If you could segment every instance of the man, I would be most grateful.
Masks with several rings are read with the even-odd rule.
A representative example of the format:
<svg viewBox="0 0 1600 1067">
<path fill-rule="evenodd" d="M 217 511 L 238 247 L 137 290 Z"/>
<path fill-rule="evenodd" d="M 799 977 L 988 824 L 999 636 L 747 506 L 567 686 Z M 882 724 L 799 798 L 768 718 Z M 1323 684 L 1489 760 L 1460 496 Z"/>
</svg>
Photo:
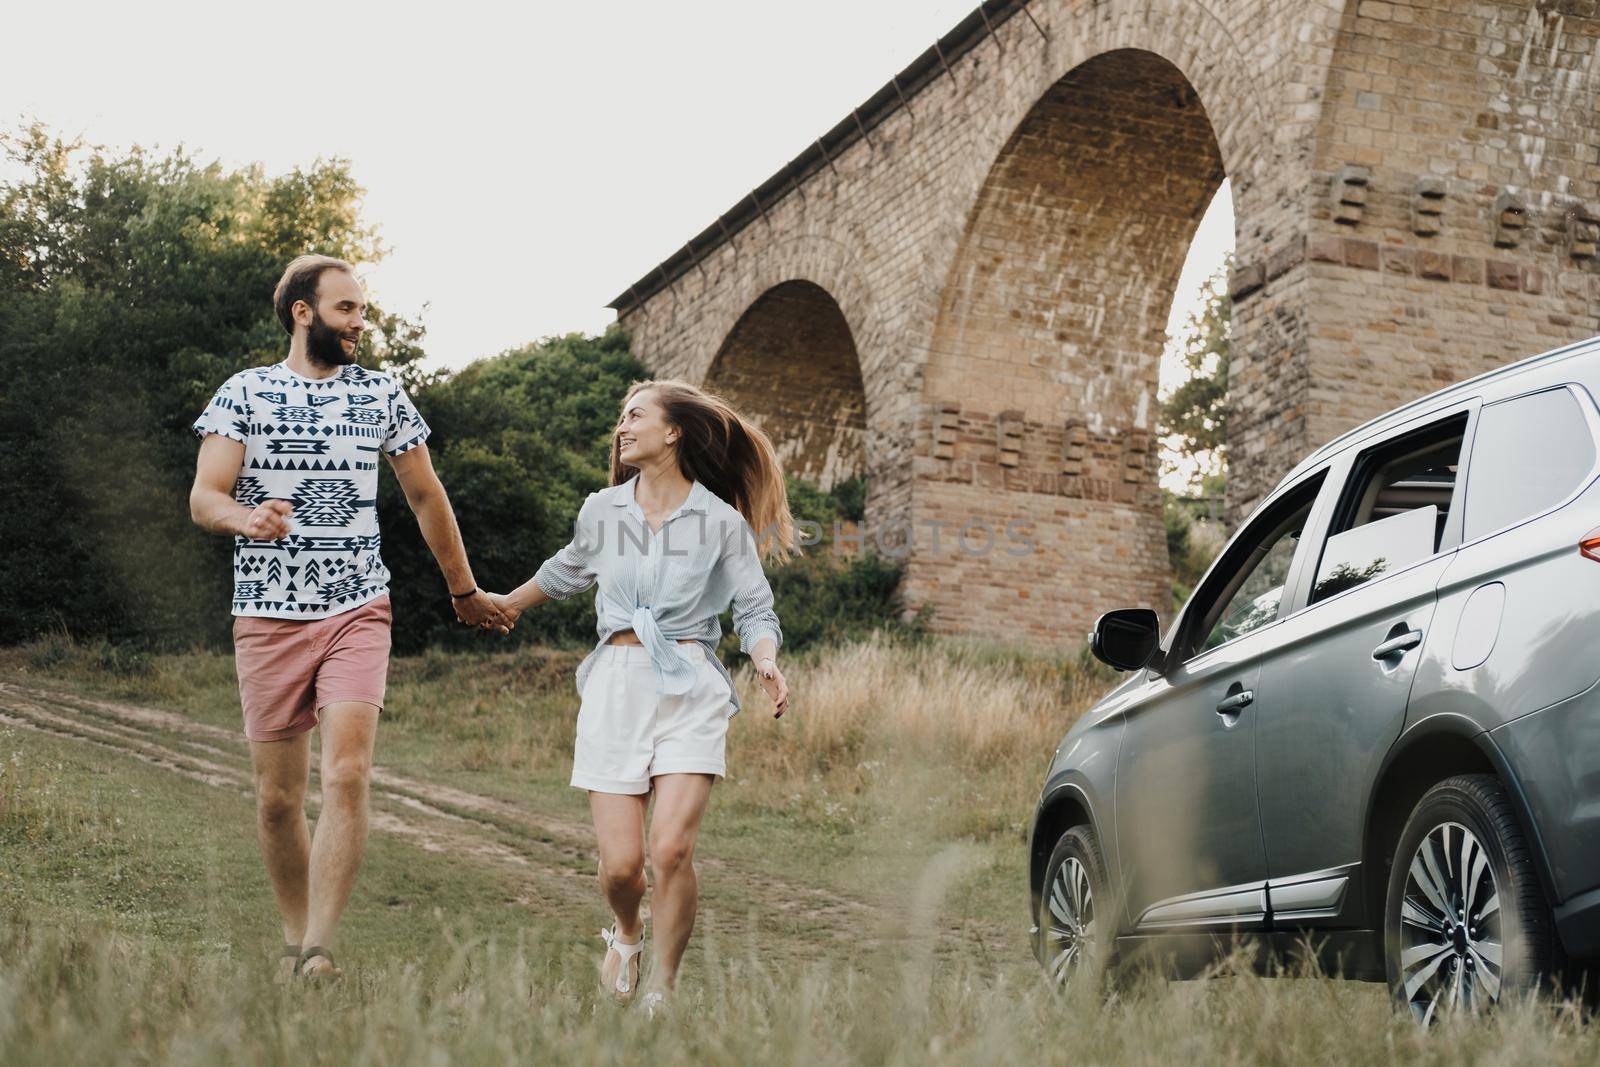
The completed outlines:
<svg viewBox="0 0 1600 1067">
<path fill-rule="evenodd" d="M 368 830 L 368 790 L 376 726 L 384 702 L 391 616 L 376 513 L 378 453 L 386 454 L 444 575 L 460 622 L 507 633 L 510 624 L 474 582 L 453 512 L 424 445 L 429 429 L 393 376 L 355 365 L 367 302 L 350 264 L 328 256 L 300 256 L 289 265 L 273 294 L 276 314 L 290 338 L 289 356 L 279 364 L 239 372 L 222 385 L 193 427 L 202 440 L 190 503 L 193 520 L 207 531 L 234 535 L 234 641 L 242 707 L 255 775 L 260 845 L 283 921 L 285 943 L 279 976 L 339 977 L 329 945 L 355 882 Z M 320 723 L 322 807 L 313 840 L 303 811 L 310 766 L 309 730 Z"/>
</svg>

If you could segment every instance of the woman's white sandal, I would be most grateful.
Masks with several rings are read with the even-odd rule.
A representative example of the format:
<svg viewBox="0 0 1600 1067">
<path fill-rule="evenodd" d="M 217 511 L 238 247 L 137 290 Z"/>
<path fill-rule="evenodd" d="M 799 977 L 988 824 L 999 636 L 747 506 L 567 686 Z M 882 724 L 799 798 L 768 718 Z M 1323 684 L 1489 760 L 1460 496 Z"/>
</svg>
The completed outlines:
<svg viewBox="0 0 1600 1067">
<path fill-rule="evenodd" d="M 629 965 L 643 952 L 645 940 L 642 930 L 639 940 L 633 943 L 622 942 L 617 938 L 614 923 L 611 928 L 601 931 L 599 936 L 604 940 L 609 951 L 615 951 L 619 957 L 619 966 L 613 985 L 614 993 L 620 998 L 627 998 L 633 992 L 634 986 L 629 977 Z"/>
<path fill-rule="evenodd" d="M 652 990 L 644 995 L 641 1002 L 642 1007 L 648 1019 L 655 1020 L 659 1015 L 664 1014 L 667 1002 L 665 994 L 658 990 Z"/>
</svg>

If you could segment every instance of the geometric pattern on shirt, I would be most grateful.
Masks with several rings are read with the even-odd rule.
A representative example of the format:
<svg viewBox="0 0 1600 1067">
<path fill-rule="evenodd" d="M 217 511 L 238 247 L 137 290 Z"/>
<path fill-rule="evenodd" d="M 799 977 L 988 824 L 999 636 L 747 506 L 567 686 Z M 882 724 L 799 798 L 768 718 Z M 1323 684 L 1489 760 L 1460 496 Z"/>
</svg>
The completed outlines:
<svg viewBox="0 0 1600 1067">
<path fill-rule="evenodd" d="M 358 507 L 373 506 L 376 502 L 358 500 L 356 483 L 343 479 L 304 479 L 299 482 L 292 498 L 296 518 L 302 526 L 341 527 L 348 525 L 355 517 Z"/>
<path fill-rule="evenodd" d="M 315 423 L 321 421 L 316 408 L 311 406 L 297 406 L 286 405 L 273 408 L 272 417 L 283 423 Z"/>
<path fill-rule="evenodd" d="M 366 576 L 358 574 L 350 574 L 323 583 L 320 587 L 321 594 L 325 599 L 337 602 L 344 602 L 354 598 L 362 592 L 366 585 Z"/>
<path fill-rule="evenodd" d="M 274 439 L 267 441 L 267 452 L 272 455 L 321 456 L 328 454 L 331 444 L 326 440 Z"/>
<path fill-rule="evenodd" d="M 276 460 L 258 458 L 251 459 L 247 465 L 249 469 L 256 470 L 289 471 L 349 471 L 353 469 L 363 469 L 354 465 L 350 459 L 320 461 L 312 459 L 284 459 Z M 374 463 L 369 469 L 377 469 Z"/>
<path fill-rule="evenodd" d="M 261 504 L 266 498 L 264 485 L 260 478 L 252 475 L 241 475 L 235 483 L 234 496 L 236 501 L 242 505 L 253 509 Z"/>
<path fill-rule="evenodd" d="M 423 443 L 430 432 L 401 385 L 390 375 L 351 365 L 328 379 L 310 380 L 294 374 L 281 365 L 243 371 L 223 383 L 193 426 L 198 435 L 219 434 L 245 444 L 246 456 L 233 493 L 236 501 L 253 508 L 268 499 L 287 500 L 292 506 L 290 535 L 274 541 L 234 538 L 234 613 L 292 618 L 323 618 L 385 592 L 389 576 L 381 558 L 376 509 L 378 451 L 397 457 Z"/>
<path fill-rule="evenodd" d="M 384 414 L 381 410 L 369 407 L 352 407 L 347 408 L 343 414 L 344 419 L 353 424 L 376 425 L 381 422 Z"/>
</svg>

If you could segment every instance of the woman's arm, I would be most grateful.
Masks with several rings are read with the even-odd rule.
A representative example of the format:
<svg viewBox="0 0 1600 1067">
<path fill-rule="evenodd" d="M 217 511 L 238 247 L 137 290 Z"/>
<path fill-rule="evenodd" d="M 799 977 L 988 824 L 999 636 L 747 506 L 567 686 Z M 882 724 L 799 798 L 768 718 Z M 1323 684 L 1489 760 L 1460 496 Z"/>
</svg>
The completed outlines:
<svg viewBox="0 0 1600 1067">
<path fill-rule="evenodd" d="M 511 623 L 515 623 L 526 610 L 552 599 L 563 599 L 593 584 L 592 573 L 588 582 L 558 596 L 553 596 L 552 592 L 564 590 L 567 585 L 548 591 L 539 584 L 541 576 L 554 585 L 546 570 L 566 553 L 569 559 L 575 554 L 570 543 L 544 564 L 533 577 L 507 594 L 488 594 L 490 600 L 494 602 Z M 558 574 L 567 569 L 567 564 L 558 564 Z"/>
<path fill-rule="evenodd" d="M 539 586 L 534 578 L 531 578 L 508 594 L 498 595 L 503 607 L 519 615 L 525 611 L 549 600 L 554 599 Z"/>
<path fill-rule="evenodd" d="M 574 539 L 540 566 L 534 576 L 508 594 L 492 596 L 500 607 L 513 621 L 528 609 L 551 599 L 562 600 L 593 587 L 598 576 L 582 535 L 583 510 L 580 510 L 579 522 L 575 526 Z"/>
<path fill-rule="evenodd" d="M 775 664 L 777 645 L 773 638 L 764 636 L 758 640 L 751 654 L 751 660 L 758 668 L 767 663 Z"/>
<path fill-rule="evenodd" d="M 776 654 L 782 640 L 781 626 L 774 609 L 774 599 L 760 560 L 753 534 L 745 522 L 737 533 L 735 544 L 725 546 L 722 562 L 731 580 L 734 629 L 739 636 L 741 651 L 752 658 L 763 688 L 774 701 L 774 717 L 781 717 L 788 707 L 787 683 L 776 663 Z"/>
</svg>

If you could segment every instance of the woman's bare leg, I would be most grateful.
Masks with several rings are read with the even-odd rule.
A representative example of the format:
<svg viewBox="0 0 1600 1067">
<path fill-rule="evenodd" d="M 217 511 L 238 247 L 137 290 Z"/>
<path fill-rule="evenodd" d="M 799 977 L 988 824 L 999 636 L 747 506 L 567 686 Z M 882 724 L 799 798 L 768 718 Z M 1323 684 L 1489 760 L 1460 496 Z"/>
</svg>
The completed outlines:
<svg viewBox="0 0 1600 1067">
<path fill-rule="evenodd" d="M 697 913 L 698 891 L 693 855 L 702 819 L 715 778 L 704 774 L 667 774 L 651 779 L 657 797 L 649 831 L 649 849 L 654 885 L 652 909 L 656 948 L 650 979 L 651 988 L 670 990 L 675 984 L 678 967 L 691 934 Z"/>
<path fill-rule="evenodd" d="M 631 795 L 589 791 L 589 797 L 600 856 L 599 873 L 600 887 L 616 918 L 616 933 L 621 941 L 636 943 L 644 932 L 640 907 L 646 888 L 644 865 L 645 817 L 649 794 Z M 602 965 L 601 979 L 608 989 L 614 984 L 619 957 L 615 952 L 608 952 Z"/>
</svg>

